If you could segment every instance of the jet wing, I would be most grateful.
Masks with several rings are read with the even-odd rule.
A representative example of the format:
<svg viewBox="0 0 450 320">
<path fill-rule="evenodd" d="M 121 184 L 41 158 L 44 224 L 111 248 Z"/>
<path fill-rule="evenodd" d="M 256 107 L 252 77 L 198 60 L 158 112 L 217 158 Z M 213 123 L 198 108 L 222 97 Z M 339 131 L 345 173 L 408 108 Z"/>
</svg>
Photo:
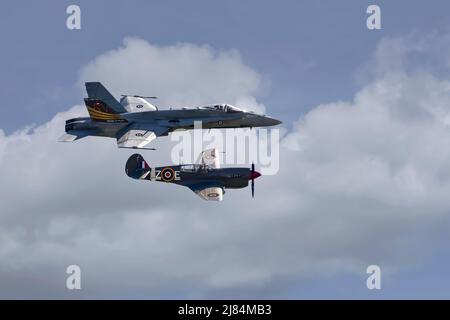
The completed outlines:
<svg viewBox="0 0 450 320">
<path fill-rule="evenodd" d="M 145 128 L 141 127 L 131 126 L 123 129 L 118 133 L 117 137 L 117 144 L 119 148 L 123 148 L 144 149 L 146 145 L 158 137 L 167 134 L 169 130 L 167 127 L 156 126 Z"/>
<path fill-rule="evenodd" d="M 216 148 L 212 148 L 214 149 L 209 149 L 202 152 L 199 157 L 197 163 L 204 164 L 210 167 L 215 168 L 220 168 L 220 164 L 218 152 Z"/>
<path fill-rule="evenodd" d="M 224 192 L 223 187 L 218 184 L 213 183 L 210 183 L 206 184 L 202 184 L 192 185 L 188 187 L 193 191 L 200 197 L 205 200 L 214 201 L 222 201 L 223 199 Z"/>
</svg>

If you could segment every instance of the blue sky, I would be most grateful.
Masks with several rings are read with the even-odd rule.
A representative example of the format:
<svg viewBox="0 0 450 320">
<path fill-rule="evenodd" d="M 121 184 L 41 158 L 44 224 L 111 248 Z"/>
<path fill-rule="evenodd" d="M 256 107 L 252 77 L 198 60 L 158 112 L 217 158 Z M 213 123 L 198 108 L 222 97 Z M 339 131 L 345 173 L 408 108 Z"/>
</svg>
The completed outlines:
<svg viewBox="0 0 450 320">
<path fill-rule="evenodd" d="M 76 1 L 82 9 L 82 30 L 70 31 L 65 28 L 65 9 L 72 1 L 48 1 L 32 2 L 26 1 L 4 2 L 0 15 L 0 34 L 4 44 L 1 53 L 0 92 L 4 100 L 0 126 L 7 131 L 32 123 L 41 123 L 68 105 L 79 102 L 81 89 L 76 84 L 79 69 L 97 55 L 119 46 L 125 36 L 137 36 L 157 45 L 167 45 L 183 42 L 198 44 L 207 44 L 217 49 L 238 49 L 243 58 L 244 62 L 262 74 L 270 84 L 260 98 L 274 114 L 287 121 L 293 114 L 297 115 L 321 103 L 349 99 L 358 86 L 354 72 L 368 59 L 382 36 L 407 33 L 413 30 L 428 31 L 447 26 L 447 1 L 434 1 L 432 5 L 422 2 L 400 1 L 381 1 L 383 30 L 371 32 L 365 28 L 366 8 L 372 1 L 285 1 L 280 4 L 273 1 L 193 1 L 189 2 L 171 1 Z M 5 106 L 20 105 L 22 111 L 19 117 L 15 108 Z"/>
<path fill-rule="evenodd" d="M 242 233 L 243 243 L 253 250 L 267 230 L 279 231 L 274 243 L 288 245 L 296 234 L 293 222 L 309 226 L 298 226 L 298 233 L 308 233 L 296 242 L 300 257 L 293 258 L 295 246 L 288 248 L 280 260 L 300 267 L 298 273 L 287 267 L 278 273 L 272 265 L 255 276 L 261 284 L 224 285 L 228 270 L 223 270 L 219 280 L 212 274 L 205 281 L 195 263 L 187 259 L 180 261 L 170 255 L 180 249 L 202 252 L 197 244 L 210 238 L 195 238 L 188 248 L 163 236 L 170 248 L 167 261 L 191 265 L 184 277 L 156 269 L 148 271 L 133 266 L 130 272 L 143 272 L 159 284 L 148 288 L 131 278 L 120 294 L 114 294 L 121 284 L 111 284 L 112 292 L 101 275 L 98 289 L 87 289 L 87 297 L 126 297 L 183 298 L 187 297 L 354 298 L 449 298 L 447 270 L 450 266 L 448 242 L 448 205 L 445 200 L 448 185 L 426 180 L 436 172 L 436 181 L 446 181 L 448 173 L 442 159 L 427 159 L 426 154 L 446 149 L 446 145 L 439 145 L 431 152 L 426 147 L 435 137 L 421 144 L 421 131 L 428 122 L 419 102 L 408 109 L 410 100 L 438 102 L 430 113 L 446 119 L 446 86 L 449 74 L 447 57 L 450 4 L 446 1 L 421 2 L 401 1 L 197 1 L 10 1 L 3 3 L 0 12 L 0 32 L 2 43 L 0 54 L 0 92 L 2 99 L 0 127 L 11 141 L 17 138 L 10 133 L 32 124 L 61 124 L 63 115 L 49 122 L 57 113 L 77 114 L 78 110 L 66 111 L 81 103 L 84 92 L 81 81 L 91 74 L 105 74 L 104 65 L 94 62 L 121 51 L 128 52 L 132 45 L 124 44 L 124 38 L 133 37 L 158 48 L 181 44 L 206 45 L 216 52 L 238 51 L 243 65 L 257 72 L 262 78 L 255 96 L 269 114 L 282 120 L 291 135 L 286 139 L 295 149 L 304 134 L 320 146 L 305 145 L 306 156 L 286 151 L 286 161 L 281 177 L 265 184 L 269 188 L 288 186 L 279 196 L 289 195 L 294 205 L 276 220 L 269 211 L 270 203 L 261 200 L 262 219 L 251 216 L 247 198 L 236 196 L 219 210 L 236 212 L 229 219 L 205 217 L 205 222 L 220 234 L 240 227 L 239 221 L 254 223 L 257 229 Z M 191 195 L 180 195 L 193 216 L 180 215 L 183 208 L 171 203 L 167 196 L 149 195 L 149 200 L 167 202 L 145 216 L 148 202 L 140 201 L 127 212 L 123 207 L 110 209 L 113 222 L 104 211 L 89 221 L 90 207 L 79 203 L 80 214 L 65 211 L 68 203 L 95 202 L 95 197 L 88 199 L 89 193 L 107 200 L 107 193 L 120 195 L 125 182 L 114 168 L 121 166 L 127 155 L 116 156 L 114 147 L 86 142 L 67 152 L 83 161 L 69 160 L 53 154 L 53 137 L 52 133 L 18 136 L 46 147 L 27 153 L 39 169 L 61 172 L 39 159 L 46 158 L 70 162 L 73 173 L 64 173 L 65 178 L 89 184 L 87 177 L 76 179 L 77 170 L 93 170 L 115 153 L 109 167 L 111 174 L 100 175 L 98 179 L 105 182 L 105 194 L 98 194 L 95 182 L 89 188 L 63 193 L 56 177 L 38 176 L 46 185 L 30 187 L 27 180 L 21 187 L 37 192 L 24 201 L 3 201 L 4 223 L 14 223 L 15 234 L 2 240 L 26 255 L 34 249 L 18 240 L 36 237 L 44 254 L 51 250 L 45 246 L 60 235 L 51 228 L 59 226 L 66 231 L 67 250 L 75 249 L 72 257 L 61 249 L 58 268 L 71 259 L 83 256 L 86 243 L 99 238 L 99 248 L 121 260 L 120 253 L 132 260 L 141 254 L 138 245 L 134 256 L 121 250 L 129 245 L 122 232 L 134 232 L 133 222 L 160 223 L 170 231 L 179 227 L 176 218 L 196 226 L 210 206 L 191 202 Z M 383 141 L 403 137 L 406 141 L 386 150 L 377 145 L 376 135 L 358 138 L 362 131 L 346 132 L 343 128 L 355 126 L 351 119 L 347 124 L 335 113 L 328 117 L 327 110 L 342 112 L 372 100 L 390 103 L 376 85 L 389 89 L 404 81 L 407 94 L 393 104 L 390 121 L 375 123 L 374 132 L 379 127 Z M 392 172 L 404 165 L 392 183 L 387 186 L 369 174 L 361 178 L 370 182 L 346 188 L 344 174 L 322 179 L 320 172 L 345 171 L 347 167 L 335 159 L 343 159 L 350 163 L 367 149 L 391 165 Z M 32 291 L 19 280 L 10 283 L 13 297 L 67 297 L 65 292 L 44 292 L 45 280 L 36 280 Z M 365 289 L 365 264 L 379 262 L 389 270 L 380 292 Z M 382 30 L 369 31 L 366 27 L 366 9 L 369 4 L 379 4 L 382 14 Z M 68 4 L 79 4 L 82 14 L 82 29 L 73 31 L 65 29 Z M 0 142 L 0 159 L 5 166 L 27 156 L 25 151 L 4 148 Z M 0 280 L 18 277 L 28 270 L 0 264 Z M 224 257 L 253 256 L 243 249 L 237 253 L 232 250 L 241 244 L 229 240 L 222 247 Z M 328 119 L 343 125 L 335 129 L 342 139 L 327 138 Z M 258 259 L 254 258 L 240 266 L 230 265 L 245 275 Z M 395 74 L 376 75 L 378 70 L 391 63 Z M 217 252 L 213 245 L 207 246 L 204 257 L 213 260 Z M 18 265 L 27 263 L 12 252 L 5 250 Z M 58 287 L 59 276 L 48 279 L 50 288 Z M 410 49 L 423 40 L 431 49 Z M 46 265 L 37 257 L 31 257 L 37 269 Z M 305 173 L 291 177 L 290 165 Z M 97 264 L 82 260 L 98 275 Z M 105 157 L 89 154 L 97 148 L 105 152 Z M 362 203 L 361 218 L 351 211 Z M 80 243 L 67 239 L 72 233 L 81 237 Z M 396 185 L 399 178 L 411 182 L 405 187 Z M 350 226 L 353 233 L 340 230 L 340 223 Z M 31 216 L 34 207 L 47 218 Z M 162 75 L 144 74 L 150 77 L 155 84 Z M 53 190 L 63 200 L 53 204 Z M 439 126 L 424 132 L 446 132 Z M 0 190 L 11 188 L 6 177 Z M 273 249 L 270 242 L 263 242 L 261 248 Z M 128 80 L 114 79 L 115 87 Z M 322 263 L 325 270 L 310 272 Z M 137 230 L 137 241 L 147 238 Z M 336 206 L 336 215 L 330 214 L 329 207 Z M 409 118 L 418 114 L 423 123 Z M 169 217 L 167 222 L 158 215 L 162 212 Z M 121 275 L 120 270 L 112 270 L 111 276 Z M 356 148 L 350 152 L 343 141 Z M 416 180 L 423 178 L 424 191 Z M 161 92 L 138 92 L 157 96 Z M 86 232 L 81 228 L 85 222 L 90 226 Z M 218 73 L 218 83 L 227 85 Z M 303 210 L 308 214 L 298 216 L 293 214 Z M 86 167 L 78 167 L 78 162 L 86 162 Z M 2 149 L 9 158 L 2 160 Z M 396 58 L 406 65 L 398 67 Z M 272 194 L 262 190 L 268 200 Z M 377 233 L 386 240 L 377 241 Z M 124 230 L 119 225 L 128 221 Z M 133 191 L 141 190 L 126 184 Z M 134 63 L 118 59 L 119 63 Z M 286 230 L 286 238 L 280 236 Z"/>
</svg>

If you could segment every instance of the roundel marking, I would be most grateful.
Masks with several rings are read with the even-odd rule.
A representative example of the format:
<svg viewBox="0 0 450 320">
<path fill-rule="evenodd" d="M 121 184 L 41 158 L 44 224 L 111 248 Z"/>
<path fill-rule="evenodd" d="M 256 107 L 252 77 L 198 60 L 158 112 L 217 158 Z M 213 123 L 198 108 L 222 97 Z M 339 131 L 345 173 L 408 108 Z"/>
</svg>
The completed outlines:
<svg viewBox="0 0 450 320">
<path fill-rule="evenodd" d="M 173 169 L 169 167 L 162 169 L 161 173 L 161 177 L 163 181 L 169 182 L 173 181 L 175 177 L 175 173 Z"/>
<path fill-rule="evenodd" d="M 214 192 L 210 193 L 209 192 L 208 197 L 214 198 L 219 197 L 219 194 Z"/>
<path fill-rule="evenodd" d="M 144 107 L 142 106 L 144 105 L 137 105 L 136 108 L 140 108 L 139 109 Z"/>
</svg>

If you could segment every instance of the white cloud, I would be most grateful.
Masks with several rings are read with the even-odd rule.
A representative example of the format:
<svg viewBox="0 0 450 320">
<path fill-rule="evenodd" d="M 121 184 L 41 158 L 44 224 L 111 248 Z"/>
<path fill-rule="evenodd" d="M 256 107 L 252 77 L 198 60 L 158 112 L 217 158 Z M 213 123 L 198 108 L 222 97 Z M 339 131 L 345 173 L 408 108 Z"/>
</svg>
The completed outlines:
<svg viewBox="0 0 450 320">
<path fill-rule="evenodd" d="M 436 235 L 433 226 L 447 224 L 448 195 L 450 191 L 449 113 L 449 81 L 426 68 L 416 72 L 400 67 L 380 74 L 356 94 L 353 102 L 339 102 L 318 106 L 299 119 L 294 128 L 282 141 L 280 173 L 275 176 L 262 177 L 256 181 L 256 199 L 252 200 L 248 189 L 227 192 L 225 201 L 219 204 L 200 201 L 190 190 L 175 186 L 131 180 L 122 171 L 130 151 L 116 149 L 114 140 L 90 138 L 70 144 L 54 142 L 63 129 L 64 119 L 85 113 L 81 105 L 59 114 L 42 126 L 8 135 L 0 134 L 0 283 L 0 295 L 4 297 L 58 297 L 69 296 L 107 297 L 200 297 L 211 294 L 217 297 L 279 297 L 292 289 L 292 284 L 305 279 L 350 272 L 364 276 L 367 265 L 377 263 L 388 273 L 424 258 L 424 254 L 412 253 L 412 248 L 426 248 Z M 243 64 L 236 52 L 215 52 L 211 48 L 186 45 L 159 47 L 138 39 L 127 39 L 123 47 L 100 56 L 81 71 L 81 80 L 102 80 L 115 92 L 163 95 L 165 105 L 208 103 L 211 99 L 245 101 L 256 106 L 261 76 Z M 75 263 L 82 267 L 83 281 L 81 293 L 67 292 L 64 288 L 66 266 Z M 167 137 L 156 141 L 158 152 L 143 152 L 150 163 L 163 164 L 170 159 L 170 142 Z M 380 59 L 397 59 L 397 53 L 408 56 L 408 47 L 389 51 L 389 45 Z M 395 46 L 401 46 L 403 39 L 391 40 Z"/>
<path fill-rule="evenodd" d="M 99 56 L 81 70 L 80 77 L 80 86 L 86 81 L 101 81 L 115 93 L 150 95 L 156 95 L 160 98 L 157 102 L 162 106 L 168 107 L 193 106 L 206 104 L 226 102 L 239 105 L 246 103 L 241 107 L 263 113 L 264 107 L 256 102 L 253 97 L 257 93 L 262 83 L 261 76 L 243 63 L 239 54 L 236 50 L 222 51 L 216 51 L 208 46 L 198 46 L 190 44 L 179 44 L 172 46 L 156 46 L 137 38 L 125 38 L 123 47 L 108 52 Z"/>
</svg>

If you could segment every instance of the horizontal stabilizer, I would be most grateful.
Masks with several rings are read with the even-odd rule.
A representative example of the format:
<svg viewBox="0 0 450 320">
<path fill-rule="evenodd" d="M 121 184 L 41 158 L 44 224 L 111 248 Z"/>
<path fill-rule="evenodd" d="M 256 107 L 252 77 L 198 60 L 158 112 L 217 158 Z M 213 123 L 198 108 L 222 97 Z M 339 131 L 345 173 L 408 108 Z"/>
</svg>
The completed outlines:
<svg viewBox="0 0 450 320">
<path fill-rule="evenodd" d="M 68 133 L 66 133 L 59 138 L 58 141 L 61 142 L 72 142 L 79 139 L 86 137 L 88 134 L 82 131 L 71 131 Z"/>
</svg>

